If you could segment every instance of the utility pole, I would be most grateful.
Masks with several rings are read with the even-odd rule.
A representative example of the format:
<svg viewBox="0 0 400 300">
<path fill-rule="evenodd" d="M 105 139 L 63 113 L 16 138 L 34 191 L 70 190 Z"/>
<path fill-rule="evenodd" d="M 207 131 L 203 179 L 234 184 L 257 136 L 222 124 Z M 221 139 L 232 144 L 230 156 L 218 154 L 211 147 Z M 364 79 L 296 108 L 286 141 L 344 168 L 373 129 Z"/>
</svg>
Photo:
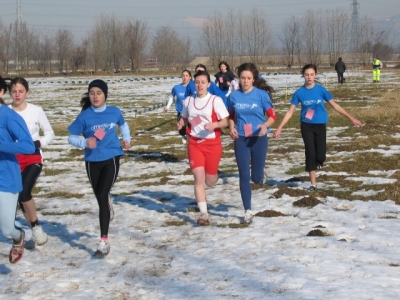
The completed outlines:
<svg viewBox="0 0 400 300">
<path fill-rule="evenodd" d="M 20 60 L 20 47 L 22 24 L 22 18 L 21 5 L 21 1 L 19 0 L 17 0 L 17 9 L 16 14 L 17 12 L 16 31 L 16 37 L 17 35 L 16 42 L 16 54 L 15 67 L 18 71 L 21 68 L 19 58 Z"/>
<path fill-rule="evenodd" d="M 359 12 L 358 14 L 359 2 L 358 4 L 357 0 L 353 0 L 353 3 L 351 4 L 352 8 L 352 16 L 351 21 L 352 19 L 351 38 L 351 47 L 353 51 L 357 51 L 358 45 L 359 22 Z"/>
</svg>

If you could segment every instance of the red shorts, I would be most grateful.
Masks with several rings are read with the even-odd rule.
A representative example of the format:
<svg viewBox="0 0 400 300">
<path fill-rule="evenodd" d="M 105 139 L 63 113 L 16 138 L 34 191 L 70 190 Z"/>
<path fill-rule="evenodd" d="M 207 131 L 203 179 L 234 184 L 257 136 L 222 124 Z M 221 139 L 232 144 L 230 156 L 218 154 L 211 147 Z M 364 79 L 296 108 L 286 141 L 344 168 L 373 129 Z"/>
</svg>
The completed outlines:
<svg viewBox="0 0 400 300">
<path fill-rule="evenodd" d="M 198 139 L 190 136 L 189 139 L 188 151 L 188 155 L 190 166 L 192 170 L 198 167 L 204 167 L 206 174 L 213 175 L 217 175 L 218 171 L 219 164 L 222 156 L 222 144 L 220 138 L 208 139 Z"/>
</svg>

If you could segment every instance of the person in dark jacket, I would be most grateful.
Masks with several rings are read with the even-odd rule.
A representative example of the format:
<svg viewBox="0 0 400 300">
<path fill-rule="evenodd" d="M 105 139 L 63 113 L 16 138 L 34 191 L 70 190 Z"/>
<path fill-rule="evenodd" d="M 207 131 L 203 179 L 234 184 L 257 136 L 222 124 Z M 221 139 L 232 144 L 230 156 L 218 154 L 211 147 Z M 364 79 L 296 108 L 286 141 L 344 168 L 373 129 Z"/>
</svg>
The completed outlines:
<svg viewBox="0 0 400 300">
<path fill-rule="evenodd" d="M 337 73 L 338 78 L 338 82 L 339 84 L 343 84 L 344 80 L 345 80 L 343 76 L 344 73 L 346 69 L 346 64 L 343 62 L 341 57 L 340 56 L 336 64 L 335 65 L 335 69 Z"/>
</svg>

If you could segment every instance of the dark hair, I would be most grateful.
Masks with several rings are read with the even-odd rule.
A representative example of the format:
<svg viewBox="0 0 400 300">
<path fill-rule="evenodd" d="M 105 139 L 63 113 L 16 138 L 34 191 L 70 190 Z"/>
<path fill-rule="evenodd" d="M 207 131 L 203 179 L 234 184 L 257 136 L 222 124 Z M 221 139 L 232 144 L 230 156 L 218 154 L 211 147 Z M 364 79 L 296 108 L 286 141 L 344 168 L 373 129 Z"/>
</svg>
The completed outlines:
<svg viewBox="0 0 400 300">
<path fill-rule="evenodd" d="M 87 93 L 85 93 L 81 99 L 80 102 L 80 106 L 82 107 L 81 112 L 82 112 L 91 106 L 90 97 L 89 99 L 89 94 Z"/>
<path fill-rule="evenodd" d="M 207 71 L 207 69 L 205 65 L 203 64 L 198 64 L 197 66 L 196 64 L 195 70 L 200 67 L 204 69 L 204 71 Z"/>
<path fill-rule="evenodd" d="M 10 93 L 11 91 L 11 89 L 14 85 L 19 84 L 23 85 L 26 91 L 28 92 L 29 90 L 29 85 L 27 81 L 22 77 L 16 77 L 12 79 L 11 78 L 9 85 Z"/>
<path fill-rule="evenodd" d="M 302 76 L 304 76 L 305 71 L 308 69 L 312 69 L 316 72 L 314 73 L 317 73 L 317 66 L 314 64 L 307 64 L 303 66 L 301 72 Z"/>
<path fill-rule="evenodd" d="M 198 76 L 202 76 L 203 75 L 207 77 L 208 82 L 211 82 L 210 76 L 208 72 L 206 71 L 198 71 L 194 76 L 195 80 Z"/>
<path fill-rule="evenodd" d="M 221 65 L 225 65 L 227 67 L 227 71 L 230 71 L 230 67 L 228 63 L 225 61 L 221 61 L 218 66 L 219 69 L 222 70 L 220 69 Z"/>
<path fill-rule="evenodd" d="M 244 63 L 238 67 L 238 75 L 240 80 L 240 74 L 244 71 L 250 71 L 253 75 L 254 81 L 253 86 L 257 87 L 259 89 L 266 91 L 269 95 L 271 99 L 272 102 L 272 97 L 271 93 L 275 92 L 276 91 L 272 88 L 274 87 L 269 86 L 265 79 L 259 77 L 259 73 L 257 67 L 252 63 Z"/>
<path fill-rule="evenodd" d="M 0 90 L 4 90 L 4 93 L 6 93 L 8 89 L 8 86 L 5 80 L 0 76 Z M 0 96 L 0 104 L 4 104 L 4 102 L 2 98 Z"/>
<path fill-rule="evenodd" d="M 181 74 L 184 74 L 182 73 L 187 72 L 189 75 L 191 79 L 192 77 L 192 75 L 190 71 L 186 69 L 182 71 Z"/>
</svg>

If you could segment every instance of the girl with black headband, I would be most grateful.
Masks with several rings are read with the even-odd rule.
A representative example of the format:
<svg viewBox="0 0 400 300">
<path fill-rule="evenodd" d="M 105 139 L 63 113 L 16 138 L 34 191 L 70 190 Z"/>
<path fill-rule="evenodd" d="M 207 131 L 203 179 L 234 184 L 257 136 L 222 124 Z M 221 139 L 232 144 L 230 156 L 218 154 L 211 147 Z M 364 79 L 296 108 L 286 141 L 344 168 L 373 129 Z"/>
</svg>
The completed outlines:
<svg viewBox="0 0 400 300">
<path fill-rule="evenodd" d="M 88 87 L 88 93 L 84 95 L 81 101 L 82 110 L 75 120 L 68 128 L 70 135 L 68 141 L 73 145 L 79 148 L 84 148 L 85 152 L 84 156 L 87 174 L 97 200 L 99 207 L 100 231 L 100 243 L 94 256 L 102 257 L 106 256 L 110 250 L 110 245 L 108 237 L 109 224 L 112 219 L 114 214 L 111 199 L 109 193 L 117 177 L 119 170 L 119 162 L 120 156 L 124 155 L 116 129 L 118 124 L 123 137 L 123 147 L 129 150 L 131 140 L 129 126 L 125 121 L 119 108 L 115 106 L 107 106 L 106 101 L 108 94 L 108 85 L 102 80 L 97 79 L 91 82 Z M 83 138 L 78 136 L 82 134 Z"/>
</svg>

